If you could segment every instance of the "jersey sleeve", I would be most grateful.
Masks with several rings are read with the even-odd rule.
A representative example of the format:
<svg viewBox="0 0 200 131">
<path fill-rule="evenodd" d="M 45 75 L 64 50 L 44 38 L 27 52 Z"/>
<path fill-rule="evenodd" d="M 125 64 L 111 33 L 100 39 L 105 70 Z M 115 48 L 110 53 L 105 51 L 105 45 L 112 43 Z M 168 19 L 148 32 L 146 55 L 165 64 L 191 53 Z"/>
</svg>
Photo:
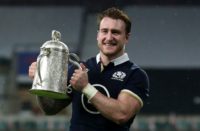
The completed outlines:
<svg viewBox="0 0 200 131">
<path fill-rule="evenodd" d="M 127 83 L 125 87 L 122 91 L 125 92 L 129 93 L 131 95 L 137 99 L 138 99 L 141 104 L 142 107 L 143 105 L 143 104 L 149 96 L 149 80 L 148 76 L 145 71 L 139 68 L 131 72 L 130 76 L 127 81 Z"/>
</svg>

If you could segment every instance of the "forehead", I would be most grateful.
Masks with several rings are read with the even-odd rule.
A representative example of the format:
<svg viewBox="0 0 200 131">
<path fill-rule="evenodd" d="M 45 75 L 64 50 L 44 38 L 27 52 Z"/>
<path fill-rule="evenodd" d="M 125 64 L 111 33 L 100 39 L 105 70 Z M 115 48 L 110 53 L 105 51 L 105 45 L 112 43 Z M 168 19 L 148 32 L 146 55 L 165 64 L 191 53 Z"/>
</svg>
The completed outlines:
<svg viewBox="0 0 200 131">
<path fill-rule="evenodd" d="M 113 29 L 124 30 L 125 32 L 125 22 L 120 19 L 113 19 L 109 17 L 105 17 L 101 20 L 99 28 L 102 29 L 106 28 L 107 29 Z"/>
</svg>

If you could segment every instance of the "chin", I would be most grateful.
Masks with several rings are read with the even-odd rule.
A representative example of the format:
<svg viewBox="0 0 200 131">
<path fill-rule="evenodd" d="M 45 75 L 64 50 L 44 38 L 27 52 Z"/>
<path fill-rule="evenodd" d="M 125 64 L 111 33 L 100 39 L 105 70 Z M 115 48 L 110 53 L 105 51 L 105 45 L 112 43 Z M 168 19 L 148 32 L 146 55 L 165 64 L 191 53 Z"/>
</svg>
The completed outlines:
<svg viewBox="0 0 200 131">
<path fill-rule="evenodd" d="M 109 52 L 105 53 L 107 52 L 102 53 L 108 57 L 112 57 L 116 55 L 117 54 Z"/>
</svg>

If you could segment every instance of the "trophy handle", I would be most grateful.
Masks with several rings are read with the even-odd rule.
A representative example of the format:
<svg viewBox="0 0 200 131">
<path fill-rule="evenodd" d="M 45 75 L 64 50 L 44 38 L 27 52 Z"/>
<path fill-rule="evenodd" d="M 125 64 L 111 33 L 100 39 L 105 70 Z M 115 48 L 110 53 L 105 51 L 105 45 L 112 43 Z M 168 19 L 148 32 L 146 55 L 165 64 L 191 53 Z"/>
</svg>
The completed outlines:
<svg viewBox="0 0 200 131">
<path fill-rule="evenodd" d="M 38 62 L 37 66 L 38 64 L 37 69 L 38 75 L 40 82 L 41 83 L 42 83 L 42 79 L 40 69 L 41 59 L 45 56 L 47 56 L 48 57 L 50 53 L 50 49 L 49 48 L 45 48 L 44 51 L 44 53 L 39 55 L 38 57 L 39 59 L 38 58 Z"/>
<path fill-rule="evenodd" d="M 82 68 L 78 62 L 76 62 L 80 60 L 78 56 L 74 53 L 70 53 L 69 56 L 69 62 L 73 64 L 79 68 L 79 69 L 83 69 Z M 71 59 L 70 57 L 74 58 L 76 60 Z"/>
<path fill-rule="evenodd" d="M 78 62 L 76 62 L 80 60 L 78 56 L 74 53 L 69 53 L 69 57 L 69 62 L 76 66 L 80 69 L 82 69 L 82 68 Z M 70 83 L 67 87 L 67 93 L 71 93 L 72 91 L 72 87 Z M 71 56 L 73 59 L 70 58 Z M 74 58 L 76 60 L 73 60 Z"/>
</svg>

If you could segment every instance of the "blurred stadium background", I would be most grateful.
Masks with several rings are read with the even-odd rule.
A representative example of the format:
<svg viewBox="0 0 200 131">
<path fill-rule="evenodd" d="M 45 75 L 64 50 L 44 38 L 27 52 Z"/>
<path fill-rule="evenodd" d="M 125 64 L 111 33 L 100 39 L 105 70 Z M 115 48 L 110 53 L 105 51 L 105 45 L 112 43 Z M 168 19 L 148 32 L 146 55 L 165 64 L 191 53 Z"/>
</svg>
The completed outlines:
<svg viewBox="0 0 200 131">
<path fill-rule="evenodd" d="M 45 116 L 40 110 L 34 96 L 27 92 L 31 87 L 32 82 L 27 75 L 28 67 L 31 62 L 35 61 L 38 54 L 40 46 L 46 41 L 51 39 L 51 30 L 56 29 L 62 33 L 62 41 L 67 44 L 71 52 L 77 53 L 83 61 L 90 56 L 96 55 L 98 50 L 96 46 L 96 14 L 107 7 L 116 6 L 121 8 L 128 13 L 133 21 L 132 35 L 128 45 L 126 47 L 131 59 L 147 71 L 150 78 L 151 91 L 149 100 L 141 112 L 137 117 L 130 131 L 200 131 L 200 82 L 199 78 L 200 70 L 200 25 L 200 1 L 196 0 L 117 0 L 96 1 L 88 0 L 83 1 L 78 0 L 2 0 L 0 2 L 0 65 L 0 131 L 10 130 L 15 131 L 38 131 L 46 130 L 67 131 L 69 126 L 69 122 L 71 111 L 70 106 L 55 116 Z"/>
</svg>

